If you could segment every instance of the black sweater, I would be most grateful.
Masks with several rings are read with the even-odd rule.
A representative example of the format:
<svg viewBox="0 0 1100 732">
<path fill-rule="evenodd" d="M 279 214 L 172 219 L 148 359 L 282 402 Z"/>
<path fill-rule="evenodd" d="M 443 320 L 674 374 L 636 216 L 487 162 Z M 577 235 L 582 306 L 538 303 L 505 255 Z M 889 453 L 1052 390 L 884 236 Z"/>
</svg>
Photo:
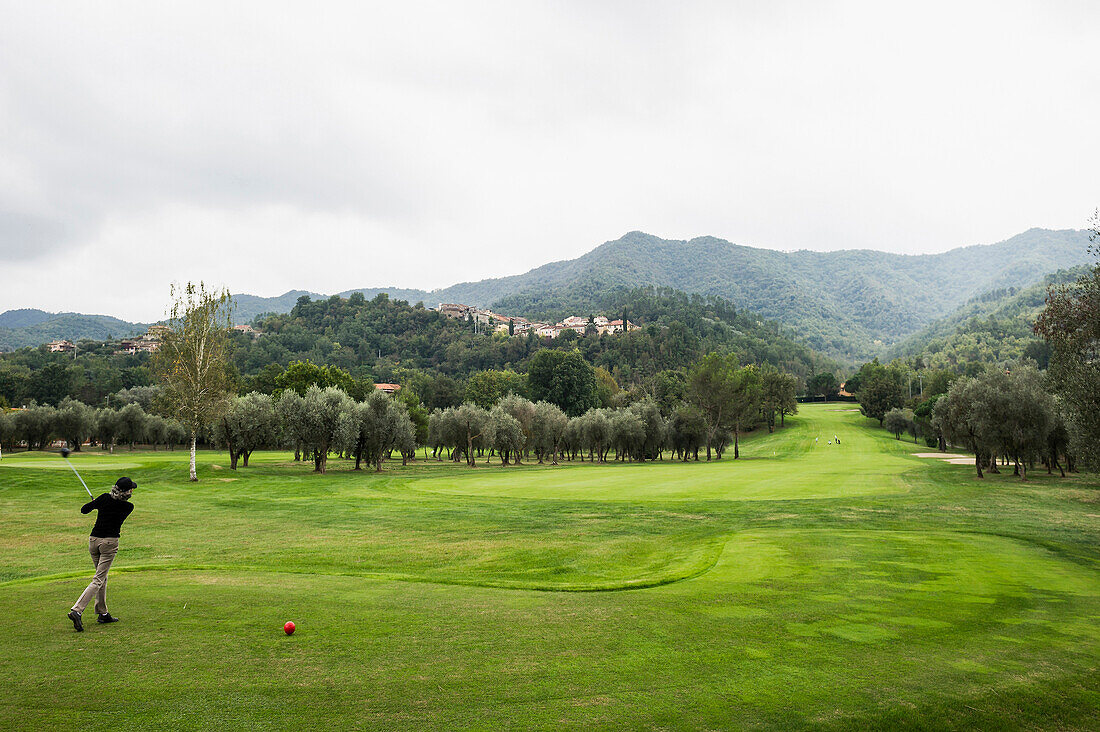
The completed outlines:
<svg viewBox="0 0 1100 732">
<path fill-rule="evenodd" d="M 109 493 L 104 493 L 81 507 L 81 514 L 87 514 L 94 510 L 98 510 L 97 520 L 91 532 L 91 537 L 102 538 L 119 538 L 122 522 L 130 515 L 134 507 L 129 501 L 113 499 Z"/>
</svg>

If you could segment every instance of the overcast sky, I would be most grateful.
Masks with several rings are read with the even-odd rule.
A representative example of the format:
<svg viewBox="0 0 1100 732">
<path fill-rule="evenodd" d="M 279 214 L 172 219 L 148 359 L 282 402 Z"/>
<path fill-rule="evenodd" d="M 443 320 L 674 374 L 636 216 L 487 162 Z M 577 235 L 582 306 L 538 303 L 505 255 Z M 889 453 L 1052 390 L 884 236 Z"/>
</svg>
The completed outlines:
<svg viewBox="0 0 1100 732">
<path fill-rule="evenodd" d="M 1030 227 L 1081 228 L 1100 201 L 1100 4 L 1091 2 L 888 3 L 756 2 L 347 3 L 54 3 L 0 1 L 0 307 L 108 313 L 136 321 L 162 318 L 172 280 L 202 279 L 237 291 L 270 296 L 298 288 L 327 293 L 368 286 L 440 287 L 464 280 L 518 273 L 548 261 L 574 257 L 634 229 L 677 240 L 712 234 L 740 244 L 781 249 L 871 248 L 912 254 L 999 241 Z"/>
</svg>

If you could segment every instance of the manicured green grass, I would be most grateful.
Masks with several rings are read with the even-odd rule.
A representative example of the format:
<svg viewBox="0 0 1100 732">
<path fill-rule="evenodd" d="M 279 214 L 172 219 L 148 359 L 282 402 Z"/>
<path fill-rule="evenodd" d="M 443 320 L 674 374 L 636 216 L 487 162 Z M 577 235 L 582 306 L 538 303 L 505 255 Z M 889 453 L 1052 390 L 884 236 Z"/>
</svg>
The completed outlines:
<svg viewBox="0 0 1100 732">
<path fill-rule="evenodd" d="M 256 455 L 249 468 L 229 472 L 224 454 L 201 453 L 200 484 L 186 483 L 186 452 L 75 453 L 72 460 L 95 491 L 125 472 L 140 483 L 109 586 L 110 607 L 124 622 L 74 631 L 63 616 L 90 576 L 82 487 L 56 454 L 8 454 L 1 463 L 0 610 L 9 627 L 0 656 L 0 728 L 582 728 L 1097 728 L 1100 724 L 1100 493 L 1093 477 L 976 480 L 971 468 L 911 456 L 928 448 L 896 440 L 842 405 L 810 405 L 781 432 L 748 436 L 741 460 L 720 462 L 464 468 L 446 463 L 388 464 L 383 474 L 355 473 L 339 460 L 325 477 L 279 453 Z M 294 637 L 281 634 L 286 619 L 299 623 Z"/>
</svg>

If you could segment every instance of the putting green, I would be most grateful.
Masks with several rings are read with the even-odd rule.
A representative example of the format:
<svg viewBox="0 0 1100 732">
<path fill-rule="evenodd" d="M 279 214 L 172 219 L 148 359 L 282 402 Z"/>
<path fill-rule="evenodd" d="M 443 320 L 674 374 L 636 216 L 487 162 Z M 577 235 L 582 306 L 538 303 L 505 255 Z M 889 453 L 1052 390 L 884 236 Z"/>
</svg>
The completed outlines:
<svg viewBox="0 0 1100 732">
<path fill-rule="evenodd" d="M 556 470 L 542 470 L 520 475 L 524 466 L 490 474 L 479 474 L 476 469 L 408 483 L 410 489 L 436 493 L 531 499 L 608 500 L 794 500 L 842 498 L 868 495 L 904 493 L 908 488 L 901 475 L 920 468 L 909 455 L 907 442 L 883 449 L 880 431 L 853 420 L 850 412 L 809 406 L 806 417 L 790 420 L 791 426 L 771 435 L 761 430 L 744 438 L 739 459 L 734 461 L 732 447 L 721 460 L 682 463 L 672 459 L 645 464 L 596 464 L 588 470 L 575 470 L 576 462 Z M 829 444 L 838 435 L 840 444 Z"/>
</svg>

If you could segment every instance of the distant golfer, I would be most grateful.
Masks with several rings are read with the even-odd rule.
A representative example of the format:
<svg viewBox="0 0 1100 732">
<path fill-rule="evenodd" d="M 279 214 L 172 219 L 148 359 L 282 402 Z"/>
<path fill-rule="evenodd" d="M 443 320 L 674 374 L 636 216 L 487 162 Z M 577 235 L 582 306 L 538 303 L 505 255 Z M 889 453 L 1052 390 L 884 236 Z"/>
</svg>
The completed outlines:
<svg viewBox="0 0 1100 732">
<path fill-rule="evenodd" d="M 106 601 L 106 586 L 108 572 L 118 550 L 121 525 L 134 509 L 129 499 L 136 485 L 129 477 L 121 477 L 108 493 L 104 493 L 81 507 L 82 515 L 97 509 L 98 514 L 89 539 L 89 551 L 96 570 L 94 577 L 68 614 L 76 631 L 83 632 L 82 613 L 94 596 L 98 623 L 111 623 L 119 621 L 108 612 Z"/>
</svg>

